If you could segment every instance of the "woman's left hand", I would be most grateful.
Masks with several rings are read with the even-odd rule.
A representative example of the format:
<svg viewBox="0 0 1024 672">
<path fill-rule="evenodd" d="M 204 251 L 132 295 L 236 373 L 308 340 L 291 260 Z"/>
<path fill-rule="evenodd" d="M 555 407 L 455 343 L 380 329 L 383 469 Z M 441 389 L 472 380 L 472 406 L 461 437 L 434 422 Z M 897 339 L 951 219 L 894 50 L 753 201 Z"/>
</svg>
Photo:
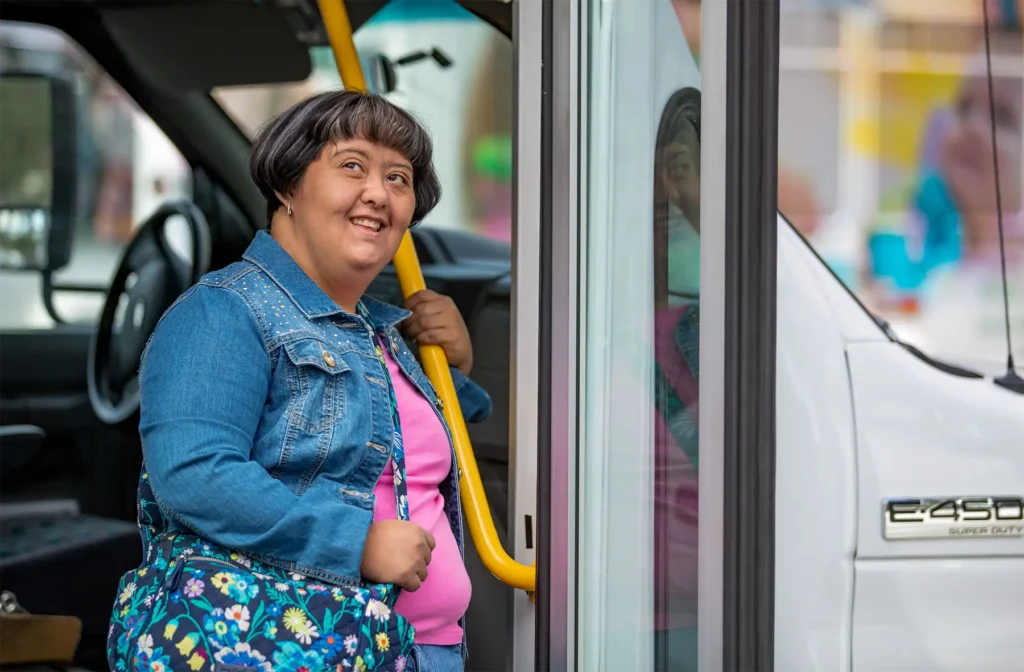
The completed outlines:
<svg viewBox="0 0 1024 672">
<path fill-rule="evenodd" d="M 405 308 L 413 313 L 402 325 L 401 329 L 420 345 L 438 345 L 443 348 L 450 365 L 455 367 L 468 376 L 472 368 L 473 360 L 472 346 L 468 330 L 457 307 L 451 298 L 429 290 L 423 290 L 410 297 L 405 304 Z"/>
</svg>

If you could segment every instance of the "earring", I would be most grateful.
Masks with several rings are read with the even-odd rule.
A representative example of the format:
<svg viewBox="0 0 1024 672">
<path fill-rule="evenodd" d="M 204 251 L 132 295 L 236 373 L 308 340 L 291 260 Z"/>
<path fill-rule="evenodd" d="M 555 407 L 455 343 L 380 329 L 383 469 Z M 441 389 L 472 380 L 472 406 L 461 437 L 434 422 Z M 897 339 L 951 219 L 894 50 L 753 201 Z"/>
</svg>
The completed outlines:
<svg viewBox="0 0 1024 672">
<path fill-rule="evenodd" d="M 288 216 L 292 216 L 292 207 L 290 203 L 290 202 L 286 204 L 286 212 Z"/>
</svg>

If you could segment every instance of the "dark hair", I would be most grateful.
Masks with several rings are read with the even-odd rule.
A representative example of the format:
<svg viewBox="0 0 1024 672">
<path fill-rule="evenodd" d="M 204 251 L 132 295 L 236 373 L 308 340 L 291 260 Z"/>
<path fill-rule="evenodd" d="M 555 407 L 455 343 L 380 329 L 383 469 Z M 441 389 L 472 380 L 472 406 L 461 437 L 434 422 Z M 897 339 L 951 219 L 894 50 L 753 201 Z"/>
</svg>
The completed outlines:
<svg viewBox="0 0 1024 672">
<path fill-rule="evenodd" d="M 283 205 L 275 193 L 289 194 L 298 185 L 309 165 L 318 159 L 329 144 L 341 140 L 361 138 L 399 152 L 412 163 L 415 203 L 412 224 L 417 224 L 437 205 L 441 196 L 441 186 L 432 163 L 432 141 L 427 131 L 411 114 L 376 94 L 343 90 L 318 94 L 296 104 L 262 128 L 254 141 L 250 161 L 251 177 L 267 201 L 268 226 L 275 212 Z"/>
<path fill-rule="evenodd" d="M 654 286 L 656 307 L 667 307 L 668 295 L 668 236 L 669 200 L 660 178 L 664 153 L 673 142 L 680 142 L 693 149 L 699 173 L 701 118 L 701 92 L 695 88 L 687 87 L 674 92 L 666 103 L 661 116 L 656 136 L 654 170 Z"/>
</svg>

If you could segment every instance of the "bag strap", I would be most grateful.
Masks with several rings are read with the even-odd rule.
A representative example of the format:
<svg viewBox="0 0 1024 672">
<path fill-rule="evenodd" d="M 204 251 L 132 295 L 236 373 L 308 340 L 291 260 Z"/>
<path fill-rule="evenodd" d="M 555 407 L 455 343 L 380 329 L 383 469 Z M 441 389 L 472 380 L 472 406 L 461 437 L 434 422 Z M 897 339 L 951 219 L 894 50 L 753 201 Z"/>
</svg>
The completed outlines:
<svg viewBox="0 0 1024 672">
<path fill-rule="evenodd" d="M 383 378 L 387 384 L 391 414 L 393 425 L 392 450 L 391 456 L 396 507 L 398 518 L 407 522 L 409 518 L 404 447 L 399 412 L 393 384 L 384 354 L 383 345 L 379 335 L 376 331 L 369 313 L 360 301 L 357 305 L 357 312 L 367 324 L 378 361 L 381 367 Z"/>
</svg>

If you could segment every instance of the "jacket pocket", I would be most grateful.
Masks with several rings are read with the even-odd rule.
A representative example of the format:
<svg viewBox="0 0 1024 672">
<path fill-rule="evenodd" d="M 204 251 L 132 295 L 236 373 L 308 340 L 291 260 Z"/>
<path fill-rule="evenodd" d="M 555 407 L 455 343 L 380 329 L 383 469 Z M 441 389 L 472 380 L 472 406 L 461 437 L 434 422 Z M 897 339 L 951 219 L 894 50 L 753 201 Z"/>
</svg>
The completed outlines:
<svg viewBox="0 0 1024 672">
<path fill-rule="evenodd" d="M 319 339 L 307 338 L 290 342 L 282 346 L 290 363 L 288 375 L 290 394 L 288 411 L 292 425 L 309 434 L 318 434 L 332 426 L 341 419 L 345 397 L 345 379 L 351 370 L 340 354 Z"/>
</svg>

